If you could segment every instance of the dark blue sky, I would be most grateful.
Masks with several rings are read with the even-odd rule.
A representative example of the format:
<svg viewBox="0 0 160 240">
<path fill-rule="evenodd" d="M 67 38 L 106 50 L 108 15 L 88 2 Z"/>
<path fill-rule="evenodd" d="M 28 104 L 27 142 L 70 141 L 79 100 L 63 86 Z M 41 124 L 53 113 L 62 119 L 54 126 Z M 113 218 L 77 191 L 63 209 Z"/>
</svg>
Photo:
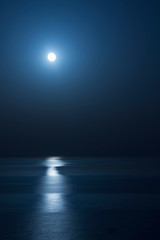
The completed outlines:
<svg viewBox="0 0 160 240">
<path fill-rule="evenodd" d="M 6 0 L 0 3 L 0 108 L 0 145 L 0 155 L 134 155 L 158 155 L 160 140 L 160 72 L 159 67 L 160 57 L 160 19 L 159 15 L 160 5 L 158 1 L 130 1 L 124 0 L 100 1 L 17 1 Z M 54 51 L 57 55 L 57 62 L 52 64 L 47 61 L 47 55 L 49 51 Z"/>
</svg>

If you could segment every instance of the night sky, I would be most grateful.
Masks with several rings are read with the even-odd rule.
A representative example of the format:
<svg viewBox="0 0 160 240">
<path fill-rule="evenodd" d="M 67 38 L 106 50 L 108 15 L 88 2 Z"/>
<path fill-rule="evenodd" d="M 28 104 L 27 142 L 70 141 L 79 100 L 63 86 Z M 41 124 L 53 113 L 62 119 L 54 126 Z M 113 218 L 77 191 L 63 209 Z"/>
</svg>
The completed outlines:
<svg viewBox="0 0 160 240">
<path fill-rule="evenodd" d="M 160 24 L 160 5 L 159 1 L 108 0 L 104 1 L 61 1 L 8 0 L 0 2 L 0 156 L 48 156 L 52 155 L 69 156 L 109 156 L 160 155 L 160 150 Z M 56 62 L 50 63 L 47 59 L 47 54 L 51 51 L 55 52 L 57 56 Z"/>
</svg>

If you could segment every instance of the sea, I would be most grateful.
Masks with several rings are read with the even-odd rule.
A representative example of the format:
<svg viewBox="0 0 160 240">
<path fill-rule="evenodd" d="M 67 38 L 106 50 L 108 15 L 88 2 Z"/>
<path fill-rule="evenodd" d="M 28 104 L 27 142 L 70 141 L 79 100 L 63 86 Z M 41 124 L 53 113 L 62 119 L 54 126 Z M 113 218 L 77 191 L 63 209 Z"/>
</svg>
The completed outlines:
<svg viewBox="0 0 160 240">
<path fill-rule="evenodd" d="M 115 158 L 111 157 L 101 158 L 81 158 L 54 156 L 49 157 L 37 158 L 0 158 L 0 240 L 104 240 L 108 240 L 115 239 L 120 240 L 145 239 L 156 240 L 160 239 L 160 158 L 153 158 L 141 157 L 133 158 L 125 157 Z"/>
</svg>

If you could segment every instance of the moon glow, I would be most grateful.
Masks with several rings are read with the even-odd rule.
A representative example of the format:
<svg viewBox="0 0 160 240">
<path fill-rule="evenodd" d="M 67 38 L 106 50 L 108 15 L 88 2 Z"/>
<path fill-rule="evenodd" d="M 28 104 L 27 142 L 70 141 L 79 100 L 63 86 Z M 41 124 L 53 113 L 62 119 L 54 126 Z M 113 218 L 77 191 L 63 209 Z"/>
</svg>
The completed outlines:
<svg viewBox="0 0 160 240">
<path fill-rule="evenodd" d="M 56 54 L 52 52 L 51 51 L 48 55 L 48 59 L 50 62 L 54 62 L 56 59 Z"/>
</svg>

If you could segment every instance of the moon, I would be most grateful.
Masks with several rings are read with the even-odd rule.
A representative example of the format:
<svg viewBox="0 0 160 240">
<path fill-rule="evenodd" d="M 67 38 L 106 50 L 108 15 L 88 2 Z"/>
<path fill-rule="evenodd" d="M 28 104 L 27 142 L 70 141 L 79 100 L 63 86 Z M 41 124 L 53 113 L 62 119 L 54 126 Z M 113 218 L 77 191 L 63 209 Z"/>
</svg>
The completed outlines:
<svg viewBox="0 0 160 240">
<path fill-rule="evenodd" d="M 48 55 L 48 59 L 50 62 L 54 62 L 56 59 L 56 54 L 52 52 L 51 51 Z"/>
</svg>

